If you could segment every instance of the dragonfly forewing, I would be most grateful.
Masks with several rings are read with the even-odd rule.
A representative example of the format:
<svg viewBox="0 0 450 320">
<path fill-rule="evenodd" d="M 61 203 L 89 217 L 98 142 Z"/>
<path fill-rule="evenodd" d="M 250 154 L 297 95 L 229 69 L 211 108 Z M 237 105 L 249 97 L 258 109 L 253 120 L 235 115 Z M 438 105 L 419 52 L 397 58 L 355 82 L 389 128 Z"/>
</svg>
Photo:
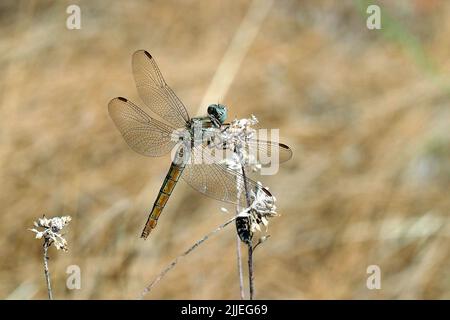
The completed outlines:
<svg viewBox="0 0 450 320">
<path fill-rule="evenodd" d="M 147 107 L 160 116 L 170 124 L 177 128 L 184 128 L 190 119 L 186 108 L 179 98 L 175 94 L 165 81 L 153 57 L 146 50 L 140 50 L 133 53 L 132 63 L 132 67 L 138 93 L 141 98 Z"/>
<path fill-rule="evenodd" d="M 151 117 L 145 112 L 126 98 L 119 97 L 111 100 L 108 107 L 109 113 L 115 124 L 129 146 L 135 151 L 143 155 L 155 157 L 164 155 L 170 152 L 177 143 L 173 138 L 174 128 Z"/>
</svg>

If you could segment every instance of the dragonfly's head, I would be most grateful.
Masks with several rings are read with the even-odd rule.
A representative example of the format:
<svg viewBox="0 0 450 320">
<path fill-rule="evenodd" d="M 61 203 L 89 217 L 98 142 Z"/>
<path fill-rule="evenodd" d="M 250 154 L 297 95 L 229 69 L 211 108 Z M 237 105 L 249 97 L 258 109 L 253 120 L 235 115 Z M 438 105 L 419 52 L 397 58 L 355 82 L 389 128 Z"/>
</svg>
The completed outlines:
<svg viewBox="0 0 450 320">
<path fill-rule="evenodd" d="M 209 116 L 214 118 L 216 120 L 222 124 L 224 123 L 227 117 L 227 109 L 225 105 L 219 104 L 212 104 L 208 106 L 207 112 Z"/>
</svg>

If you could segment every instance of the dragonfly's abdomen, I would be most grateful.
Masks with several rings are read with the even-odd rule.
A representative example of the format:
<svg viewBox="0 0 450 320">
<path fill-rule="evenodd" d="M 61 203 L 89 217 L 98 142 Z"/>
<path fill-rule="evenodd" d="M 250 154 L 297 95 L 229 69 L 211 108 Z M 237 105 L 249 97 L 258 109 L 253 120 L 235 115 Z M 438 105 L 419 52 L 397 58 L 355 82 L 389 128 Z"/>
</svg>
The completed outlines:
<svg viewBox="0 0 450 320">
<path fill-rule="evenodd" d="M 158 219 L 170 196 L 184 169 L 184 164 L 177 164 L 173 162 L 161 188 L 158 195 L 143 231 L 141 237 L 145 239 L 150 233 L 152 229 L 156 227 Z"/>
</svg>

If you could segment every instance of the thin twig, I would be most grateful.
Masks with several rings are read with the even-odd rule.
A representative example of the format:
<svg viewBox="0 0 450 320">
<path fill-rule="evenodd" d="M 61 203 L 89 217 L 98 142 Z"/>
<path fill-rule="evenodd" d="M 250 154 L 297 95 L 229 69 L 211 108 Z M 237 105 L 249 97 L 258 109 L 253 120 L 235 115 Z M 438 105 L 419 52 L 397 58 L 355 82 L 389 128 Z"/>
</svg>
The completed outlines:
<svg viewBox="0 0 450 320">
<path fill-rule="evenodd" d="M 241 241 L 240 237 L 238 233 L 236 233 L 236 246 L 237 258 L 238 274 L 239 280 L 240 296 L 241 300 L 245 300 L 245 292 L 243 276 L 242 259 L 241 245 Z M 239 214 L 241 209 L 239 204 L 240 202 L 240 193 L 238 190 L 237 195 L 236 218 Z"/>
<path fill-rule="evenodd" d="M 241 300 L 244 300 L 245 298 L 244 284 L 243 277 L 242 261 L 241 246 L 241 241 L 238 234 L 236 234 L 236 242 L 237 260 L 238 270 L 239 280 L 240 294 Z"/>
<path fill-rule="evenodd" d="M 44 272 L 46 280 L 48 295 L 49 299 L 52 300 L 53 300 L 52 289 L 51 290 L 50 274 L 48 264 L 48 249 L 50 245 L 47 240 L 44 243 L 43 247 L 44 249 L 44 258 L 43 256 L 44 262 Z"/>
<path fill-rule="evenodd" d="M 249 191 L 248 190 L 247 180 L 245 168 L 243 164 L 241 164 L 242 172 L 244 183 L 245 193 L 246 197 L 247 207 L 250 207 L 251 204 Z"/>
<path fill-rule="evenodd" d="M 180 255 L 175 258 L 153 281 L 148 285 L 145 288 L 141 294 L 141 299 L 143 299 L 146 294 L 150 292 L 153 287 L 172 269 L 175 267 L 178 262 L 178 260 L 186 256 L 210 237 L 214 234 L 220 231 L 235 220 L 237 216 L 235 216 L 230 219 L 212 231 L 196 242 L 188 249 Z"/>
<path fill-rule="evenodd" d="M 254 286 L 253 265 L 253 247 L 251 239 L 251 235 L 250 238 L 246 244 L 247 244 L 248 248 L 248 268 L 249 270 L 248 274 L 249 278 L 249 299 L 253 301 Z M 247 207 L 250 207 L 251 204 L 250 199 L 250 195 L 248 190 L 247 179 L 244 165 L 242 164 L 241 163 L 242 173 L 242 174 L 244 182 L 245 193 L 246 197 Z"/>
<path fill-rule="evenodd" d="M 253 248 L 251 244 L 252 243 L 248 243 L 248 259 L 249 279 L 249 290 L 250 300 L 253 300 L 254 292 L 254 285 L 253 266 Z"/>
</svg>

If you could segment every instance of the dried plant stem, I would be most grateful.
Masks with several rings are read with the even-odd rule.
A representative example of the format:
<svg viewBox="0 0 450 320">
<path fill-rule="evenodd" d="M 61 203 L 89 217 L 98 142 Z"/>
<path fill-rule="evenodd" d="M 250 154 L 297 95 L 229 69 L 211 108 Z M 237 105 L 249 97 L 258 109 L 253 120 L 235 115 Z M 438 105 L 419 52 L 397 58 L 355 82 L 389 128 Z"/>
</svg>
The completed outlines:
<svg viewBox="0 0 450 320">
<path fill-rule="evenodd" d="M 253 266 L 253 248 L 250 242 L 248 245 L 248 259 L 249 279 L 249 294 L 250 300 L 253 300 L 254 292 L 254 285 Z"/>
<path fill-rule="evenodd" d="M 236 233 L 236 246 L 237 260 L 238 274 L 239 280 L 240 296 L 241 300 L 245 300 L 245 293 L 243 275 L 242 261 L 241 242 L 240 238 L 238 233 Z M 237 195 L 237 201 L 238 205 L 236 207 L 236 218 L 240 212 L 239 200 L 240 198 L 240 192 L 238 192 Z"/>
<path fill-rule="evenodd" d="M 48 249 L 50 245 L 47 240 L 44 243 L 43 247 L 44 251 L 43 257 L 44 261 L 44 272 L 46 280 L 47 289 L 48 293 L 48 296 L 50 300 L 53 300 L 52 289 L 51 290 L 50 274 L 48 264 Z"/>
<path fill-rule="evenodd" d="M 156 284 L 161 281 L 168 272 L 175 267 L 179 260 L 180 259 L 186 256 L 200 245 L 210 237 L 216 233 L 220 231 L 235 220 L 237 216 L 235 216 L 230 219 L 212 231 L 196 242 L 188 249 L 180 255 L 175 258 L 153 281 L 148 285 L 145 288 L 141 294 L 141 300 L 148 293 L 149 293 Z"/>
<path fill-rule="evenodd" d="M 248 265 L 249 287 L 249 300 L 253 300 L 254 290 L 254 286 L 253 265 L 253 246 L 250 238 L 246 244 L 247 244 L 248 248 Z M 243 179 L 244 181 L 245 192 L 247 205 L 249 208 L 251 204 L 250 199 L 250 195 L 248 190 L 247 179 L 244 165 L 241 165 Z"/>
<path fill-rule="evenodd" d="M 244 300 L 245 298 L 244 284 L 243 277 L 242 261 L 241 246 L 241 241 L 238 234 L 236 234 L 236 246 L 237 256 L 238 274 L 239 278 L 240 296 L 241 300 Z"/>
</svg>

